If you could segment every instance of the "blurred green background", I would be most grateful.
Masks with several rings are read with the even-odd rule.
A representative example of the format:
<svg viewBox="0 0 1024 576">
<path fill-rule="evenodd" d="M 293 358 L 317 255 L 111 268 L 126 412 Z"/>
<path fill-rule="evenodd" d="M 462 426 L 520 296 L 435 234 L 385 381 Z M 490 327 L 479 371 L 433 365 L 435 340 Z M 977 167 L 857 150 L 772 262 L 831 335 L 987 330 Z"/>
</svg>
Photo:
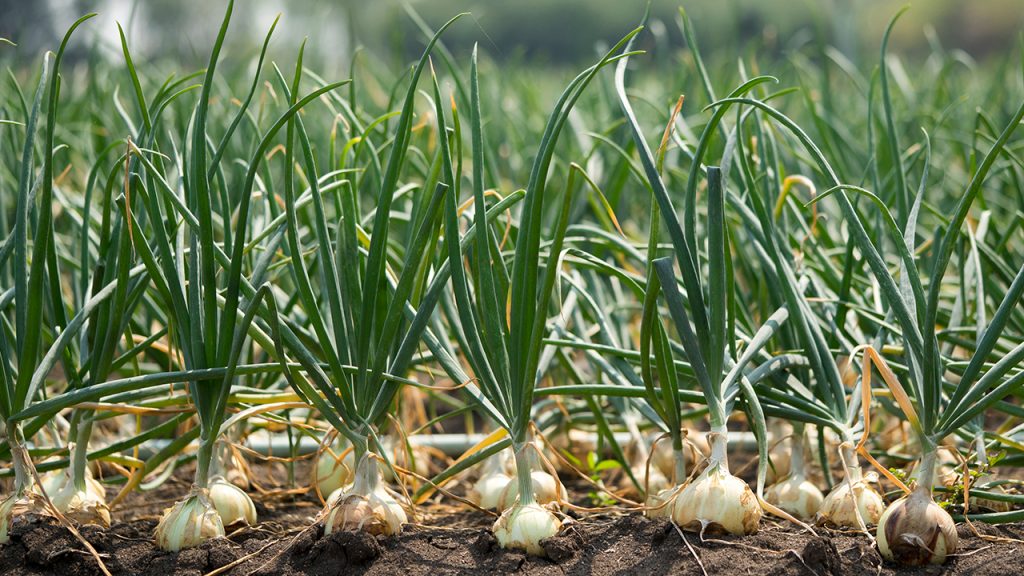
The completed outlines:
<svg viewBox="0 0 1024 576">
<path fill-rule="evenodd" d="M 684 5 L 697 27 L 701 45 L 709 54 L 735 59 L 751 46 L 781 54 L 809 43 L 826 43 L 836 47 L 855 62 L 873 61 L 886 22 L 903 3 L 884 0 L 653 0 L 652 30 L 660 41 L 650 48 L 671 50 L 680 47 L 677 7 Z M 453 28 L 444 38 L 449 47 L 460 50 L 477 42 L 492 58 L 569 67 L 590 60 L 596 48 L 620 36 L 641 20 L 646 0 L 411 0 L 409 4 L 433 27 L 459 12 L 471 11 L 473 18 Z M 0 35 L 20 44 L 13 49 L 15 61 L 35 64 L 42 50 L 54 48 L 62 31 L 77 16 L 91 10 L 101 15 L 87 26 L 95 47 L 119 58 L 115 20 L 125 26 L 138 59 L 173 59 L 179 64 L 201 65 L 227 0 L 0 0 Z M 398 61 L 420 51 L 423 42 L 401 1 L 394 0 L 238 0 L 228 44 L 239 50 L 255 50 L 277 13 L 284 14 L 275 45 L 289 47 L 309 36 L 309 51 L 318 65 L 344 67 L 358 45 Z M 894 34 L 893 49 L 907 56 L 926 49 L 938 37 L 946 49 L 960 49 L 978 61 L 1016 49 L 1024 20 L 1024 0 L 922 0 L 914 4 Z"/>
</svg>

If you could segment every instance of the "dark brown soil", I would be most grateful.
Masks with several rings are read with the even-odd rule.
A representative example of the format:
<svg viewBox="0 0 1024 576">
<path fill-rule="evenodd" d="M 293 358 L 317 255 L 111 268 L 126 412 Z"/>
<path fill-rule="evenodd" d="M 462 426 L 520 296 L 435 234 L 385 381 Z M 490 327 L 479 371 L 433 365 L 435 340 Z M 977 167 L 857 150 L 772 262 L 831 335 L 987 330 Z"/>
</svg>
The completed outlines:
<svg viewBox="0 0 1024 576">
<path fill-rule="evenodd" d="M 81 528 L 82 535 L 96 548 L 113 575 L 199 576 L 213 572 L 234 575 L 398 575 L 403 576 L 457 574 L 491 575 L 517 572 L 538 575 L 687 574 L 770 575 L 951 574 L 980 576 L 1024 573 L 1024 544 L 984 540 L 960 526 L 961 550 L 943 566 L 904 571 L 883 563 L 866 536 L 819 529 L 815 536 L 790 525 L 766 520 L 758 534 L 747 537 L 707 537 L 681 532 L 665 521 L 653 521 L 634 514 L 595 514 L 578 517 L 558 536 L 546 542 L 547 560 L 499 549 L 488 528 L 494 520 L 486 515 L 438 505 L 426 506 L 415 524 L 409 525 L 399 538 L 381 539 L 361 534 L 336 534 L 326 537 L 313 524 L 320 507 L 314 495 L 304 494 L 292 499 L 273 492 L 256 496 L 260 525 L 179 553 L 165 553 L 154 547 L 151 536 L 160 512 L 187 491 L 187 473 L 180 473 L 155 492 L 134 494 L 115 512 L 115 525 L 108 530 L 90 526 Z M 45 517 L 31 517 L 15 526 L 10 545 L 0 547 L 0 576 L 72 576 L 101 574 L 96 562 L 67 530 Z M 997 527 L 978 526 L 986 534 L 1024 540 L 1024 523 Z"/>
<path fill-rule="evenodd" d="M 562 534 L 544 543 L 550 559 L 533 558 L 499 549 L 484 521 L 467 512 L 448 518 L 458 524 L 475 523 L 475 527 L 451 528 L 440 526 L 411 525 L 397 538 L 379 539 L 363 534 L 339 534 L 323 537 L 317 528 L 285 530 L 273 524 L 178 553 L 160 552 L 150 541 L 155 520 L 137 520 L 119 523 L 108 530 L 85 526 L 81 532 L 98 551 L 113 574 L 148 575 L 203 575 L 224 567 L 225 574 L 266 576 L 367 574 L 378 575 L 503 574 L 517 572 L 540 575 L 685 574 L 713 574 L 802 575 L 919 574 L 998 575 L 1020 573 L 1024 566 L 1024 544 L 986 542 L 961 526 L 961 551 L 944 566 L 908 571 L 885 565 L 866 537 L 822 530 L 816 536 L 777 524 L 768 524 L 756 535 L 743 538 L 723 537 L 702 541 L 698 534 L 680 533 L 670 524 L 637 516 L 593 516 L 570 525 Z M 67 576 L 100 574 L 95 561 L 68 531 L 46 518 L 37 517 L 15 529 L 11 543 L 0 550 L 0 574 L 18 576 L 57 574 Z M 983 527 L 984 533 L 1013 538 L 1024 538 L 1023 526 Z"/>
</svg>

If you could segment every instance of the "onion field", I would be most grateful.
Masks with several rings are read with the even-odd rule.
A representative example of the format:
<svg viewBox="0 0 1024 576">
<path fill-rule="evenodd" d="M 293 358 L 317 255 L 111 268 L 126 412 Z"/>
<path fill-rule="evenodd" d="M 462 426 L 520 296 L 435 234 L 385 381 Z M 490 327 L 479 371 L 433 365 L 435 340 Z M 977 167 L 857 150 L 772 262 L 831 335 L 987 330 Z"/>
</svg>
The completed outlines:
<svg viewBox="0 0 1024 576">
<path fill-rule="evenodd" d="M 305 60 L 306 45 L 275 42 L 286 12 L 245 53 L 229 42 L 247 2 L 219 0 L 220 32 L 195 48 L 207 62 L 198 70 L 133 55 L 133 37 L 121 31 L 116 57 L 80 44 L 93 14 L 65 24 L 64 41 L 31 59 L 0 38 L 0 572 L 7 574 L 651 574 L 710 574 L 1013 573 L 1024 569 L 1024 135 L 1024 44 L 980 62 L 930 36 L 928 52 L 903 55 L 888 45 L 906 9 L 878 16 L 891 19 L 875 50 L 856 62 L 821 39 L 784 53 L 701 51 L 702 25 L 680 9 L 675 20 L 651 26 L 642 8 L 578 70 L 544 69 L 491 56 L 487 41 L 470 50 L 445 44 L 446 31 L 475 24 L 465 13 L 431 26 L 409 7 L 418 59 L 359 51 L 344 69 L 325 69 Z"/>
</svg>

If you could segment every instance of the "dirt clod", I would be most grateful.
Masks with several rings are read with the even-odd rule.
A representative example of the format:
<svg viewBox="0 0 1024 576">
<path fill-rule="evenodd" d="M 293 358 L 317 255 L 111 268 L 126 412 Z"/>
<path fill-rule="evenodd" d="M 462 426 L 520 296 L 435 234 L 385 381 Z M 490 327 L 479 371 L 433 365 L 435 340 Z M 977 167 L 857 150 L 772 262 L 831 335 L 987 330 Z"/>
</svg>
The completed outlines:
<svg viewBox="0 0 1024 576">
<path fill-rule="evenodd" d="M 480 554 L 486 554 L 491 552 L 499 547 L 496 537 L 490 531 L 481 531 L 477 537 L 472 543 L 472 550 Z"/>
<path fill-rule="evenodd" d="M 808 542 L 801 554 L 804 562 L 813 569 L 821 571 L 828 574 L 835 574 L 840 568 L 841 562 L 838 551 L 834 543 L 830 539 L 819 537 L 815 537 Z"/>
<path fill-rule="evenodd" d="M 570 536 L 559 535 L 554 537 L 543 539 L 540 543 L 544 550 L 548 559 L 556 563 L 560 563 L 565 562 L 573 558 L 579 549 L 579 544 Z"/>
</svg>

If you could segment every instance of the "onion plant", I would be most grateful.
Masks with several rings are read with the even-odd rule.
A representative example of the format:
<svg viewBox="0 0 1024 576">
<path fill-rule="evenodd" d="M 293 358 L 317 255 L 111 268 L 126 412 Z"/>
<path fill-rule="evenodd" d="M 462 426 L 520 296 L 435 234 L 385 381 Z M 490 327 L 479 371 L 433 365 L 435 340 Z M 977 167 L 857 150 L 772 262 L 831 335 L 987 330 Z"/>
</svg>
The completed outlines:
<svg viewBox="0 0 1024 576">
<path fill-rule="evenodd" d="M 757 176 L 755 172 L 778 156 L 775 137 L 751 109 L 741 114 L 729 140 L 735 144 L 736 168 L 746 201 L 737 196 L 733 201 L 753 242 L 770 300 L 790 309 L 789 329 L 778 336 L 790 348 L 804 350 L 803 355 L 789 355 L 771 361 L 772 372 L 790 372 L 788 376 L 779 375 L 756 388 L 766 413 L 780 418 L 817 426 L 822 464 L 827 472 L 829 460 L 825 442 L 826 430 L 834 432 L 839 440 L 838 454 L 844 475 L 841 484 L 833 488 L 817 510 L 803 509 L 822 523 L 865 530 L 878 521 L 884 506 L 881 497 L 865 479 L 856 455 L 856 449 L 865 432 L 858 382 L 852 394 L 846 392 L 843 373 L 851 371 L 847 360 L 855 347 L 848 338 L 865 338 L 862 333 L 843 337 L 846 327 L 840 314 L 828 314 L 812 307 L 810 298 L 831 296 L 809 267 L 796 263 L 790 251 L 783 249 L 788 240 L 782 236 L 778 218 L 797 175 L 784 177 L 786 166 L 773 164 L 772 177 Z M 816 488 L 800 481 L 803 458 L 795 444 L 792 457 L 797 468 L 791 468 L 795 491 L 788 491 L 796 500 L 817 499 Z M 841 286 L 849 286 L 854 270 L 850 264 L 839 273 Z M 815 245 L 819 240 L 811 236 L 802 250 L 816 256 L 821 248 Z M 756 138 L 757 150 L 747 151 L 748 132 Z M 754 166 L 750 155 L 755 152 L 762 159 L 761 167 Z M 802 446 L 802 433 L 796 430 L 798 445 Z M 841 347 L 836 352 L 830 338 Z M 722 119 L 725 114 L 716 114 L 716 119 Z"/>
<path fill-rule="evenodd" d="M 35 509 L 57 510 L 51 506 L 44 509 L 29 491 L 36 475 L 22 424 L 12 417 L 38 400 L 42 381 L 48 371 L 37 370 L 44 361 L 45 336 L 57 342 L 45 355 L 52 358 L 62 357 L 68 339 L 78 333 L 89 314 L 80 312 L 71 322 L 66 315 L 56 254 L 53 207 L 55 182 L 53 152 L 61 81 L 60 66 L 71 36 L 78 26 L 94 15 L 87 15 L 76 21 L 67 31 L 55 56 L 46 55 L 38 87 L 25 123 L 25 143 L 20 165 L 14 228 L 0 250 L 0 268 L 8 261 L 14 285 L 10 290 L 2 292 L 0 339 L 0 416 L 15 476 L 13 492 L 0 502 L 0 544 L 8 542 L 10 525 L 15 514 Z M 44 96 L 46 113 L 43 142 L 42 169 L 39 182 L 35 181 L 35 134 Z M 87 503 L 80 498 L 75 503 L 103 515 L 103 504 L 92 499 Z M 5 311 L 13 307 L 13 324 Z M 33 192 L 38 185 L 38 209 Z M 109 522 L 109 516 L 101 516 L 99 520 Z"/>
<path fill-rule="evenodd" d="M 313 351 L 300 342 L 289 347 L 306 369 L 306 377 L 288 375 L 297 392 L 315 407 L 353 447 L 355 463 L 354 482 L 330 496 L 324 518 L 326 532 L 359 530 L 386 535 L 398 534 L 408 518 L 402 506 L 380 481 L 380 461 L 391 467 L 377 430 L 384 425 L 432 314 L 447 276 L 428 277 L 433 267 L 429 252 L 440 234 L 441 206 L 450 186 L 434 178 L 421 186 L 411 200 L 409 227 L 404 234 L 404 247 L 393 232 L 394 204 L 401 193 L 398 184 L 406 160 L 412 129 L 417 85 L 436 41 L 458 17 L 445 24 L 431 39 L 413 71 L 398 121 L 391 148 L 374 200 L 372 229 L 364 230 L 355 187 L 345 184 L 331 220 L 338 223 L 333 234 L 328 224 L 328 210 L 314 177 L 311 181 L 314 214 L 312 235 L 317 244 L 315 252 L 322 282 L 319 290 L 315 290 L 302 254 L 294 189 L 294 171 L 296 139 L 307 176 L 318 174 L 316 163 L 301 117 L 289 122 L 285 162 L 285 206 L 291 267 L 300 300 L 318 344 Z M 295 99 L 301 74 L 301 54 L 290 92 Z M 326 360 L 327 373 L 310 360 L 319 356 Z M 388 252 L 398 249 L 395 263 Z M 427 288 L 417 298 L 419 286 Z"/>
<path fill-rule="evenodd" d="M 731 259 L 725 224 L 725 194 L 721 169 L 708 166 L 707 251 L 708 281 L 702 284 L 699 273 L 699 257 L 694 220 L 696 203 L 695 186 L 701 166 L 702 153 L 695 154 L 686 197 L 687 229 L 680 222 L 654 158 L 639 126 L 625 90 L 625 74 L 628 58 L 622 58 L 616 70 L 616 89 L 655 201 L 650 225 L 649 268 L 643 314 L 641 360 L 647 386 L 651 388 L 655 369 L 663 387 L 675 388 L 675 373 L 671 348 L 665 336 L 652 326 L 658 322 L 657 296 L 663 294 L 687 359 L 690 363 L 708 409 L 711 428 L 709 439 L 711 453 L 705 470 L 670 501 L 673 521 L 686 528 L 703 530 L 709 526 L 736 534 L 749 534 L 758 530 L 763 506 L 784 516 L 788 515 L 762 500 L 766 450 L 765 421 L 758 399 L 744 373 L 747 364 L 760 352 L 790 313 L 783 307 L 766 319 L 741 355 L 737 354 L 729 319 L 731 304 L 729 274 Z M 726 425 L 733 406 L 742 391 L 753 428 L 758 432 L 759 451 L 761 455 L 756 496 L 746 483 L 730 474 L 727 456 L 728 431 Z M 661 221 L 666 225 L 686 294 L 680 292 L 671 258 L 656 256 Z M 652 342 L 656 365 L 652 368 L 647 349 Z M 753 80 L 736 91 L 741 93 L 757 83 Z M 705 130 L 705 137 L 716 128 L 713 122 Z"/>
<path fill-rule="evenodd" d="M 265 63 L 276 21 L 251 59 L 222 57 L 236 4 L 230 1 L 204 70 L 156 78 L 157 61 L 137 66 L 122 30 L 118 58 L 96 51 L 67 83 L 60 70 L 77 20 L 24 94 L 27 73 L 14 62 L 0 96 L 0 458 L 14 489 L 0 501 L 0 543 L 19 537 L 9 529 L 29 512 L 51 514 L 64 524 L 109 524 L 111 512 L 133 492 L 151 490 L 194 461 L 192 490 L 162 516 L 156 544 L 176 551 L 256 521 L 254 502 L 228 480 L 232 447 L 287 430 L 289 495 L 304 491 L 295 473 L 302 439 L 332 447 L 312 475 L 327 502 L 319 518 L 325 530 L 397 535 L 417 505 L 461 473 L 484 461 L 468 500 L 501 513 L 492 528 L 501 546 L 543 556 L 542 540 L 561 531 L 566 492 L 544 446 L 593 476 L 595 502 L 615 500 L 690 530 L 757 531 L 764 512 L 872 533 L 884 558 L 904 564 L 942 563 L 959 545 L 953 520 L 1021 521 L 1023 498 L 1006 478 L 977 481 L 994 466 L 1024 463 L 1024 343 L 1021 146 L 1015 132 L 1024 118 L 1014 60 L 981 67 L 932 40 L 927 65 L 901 70 L 887 52 L 895 18 L 885 32 L 873 77 L 829 47 L 788 50 L 778 78 L 749 75 L 754 58 L 702 57 L 684 11 L 678 20 L 688 51 L 661 50 L 671 37 L 658 33 L 657 71 L 626 72 L 640 28 L 631 32 L 570 82 L 507 59 L 493 75 L 474 49 L 467 69 L 440 40 L 455 18 L 435 32 L 408 7 L 426 45 L 413 67 L 395 71 L 368 50 L 353 56 L 350 83 L 322 79 L 302 43 L 289 74 Z M 433 478 L 395 455 L 415 445 L 404 433 L 421 434 L 453 417 L 465 419 L 468 439 L 483 418 L 485 437 Z M 756 488 L 730 471 L 728 439 L 741 425 L 754 432 L 758 453 Z M 766 416 L 793 428 L 790 460 L 770 458 Z M 687 461 L 688 427 L 710 423 L 707 465 Z M 861 459 L 869 461 L 902 493 L 887 509 Z M 880 419 L 911 436 L 895 449 L 876 433 Z M 945 450 L 957 464 L 959 477 L 942 485 L 936 468 Z M 803 444 L 812 436 L 825 481 L 817 486 Z M 649 145 L 642 126 L 668 117 L 660 146 Z M 980 93 L 987 106 L 970 110 L 956 102 Z M 882 466 L 918 461 L 909 477 Z M 408 503 L 386 483 L 417 488 Z M 776 464 L 781 481 L 765 489 L 766 469 Z M 583 453 L 562 450 L 586 430 Z M 614 62 L 617 73 L 602 86 L 599 73 Z M 651 430 L 666 442 L 649 454 Z M 442 373 L 451 387 L 424 384 Z"/>
<path fill-rule="evenodd" d="M 948 382 L 947 359 L 943 357 L 936 333 L 943 281 L 957 245 L 962 241 L 961 228 L 990 171 L 1024 116 L 1023 103 L 980 163 L 948 222 L 939 233 L 925 293 L 920 282 L 920 272 L 908 249 L 901 250 L 900 279 L 895 279 L 885 267 L 873 267 L 872 271 L 880 284 L 895 287 L 898 280 L 901 290 L 888 303 L 894 308 L 908 370 L 906 385 L 899 381 L 882 356 L 872 347 L 865 347 L 863 378 L 869 379 L 872 365 L 878 370 L 909 423 L 922 452 L 912 491 L 888 507 L 879 522 L 877 534 L 879 548 L 885 558 L 905 564 L 943 563 L 948 554 L 957 550 L 957 535 L 951 516 L 934 502 L 933 493 L 937 454 L 945 439 L 970 423 L 972 419 L 1016 389 L 1024 379 L 1020 374 L 1006 376 L 1024 357 L 1024 345 L 1018 345 L 983 372 L 1003 334 L 1004 329 L 1024 293 L 1024 264 L 996 308 L 987 326 L 979 332 L 974 349 L 958 382 Z M 916 239 L 917 213 L 922 197 L 918 194 L 902 237 L 892 215 L 886 215 L 894 243 L 904 246 Z M 881 204 L 879 208 L 884 214 L 888 210 Z"/>
<path fill-rule="evenodd" d="M 138 162 L 124 142 L 116 140 L 99 151 L 86 186 L 80 206 L 68 201 L 64 205 L 80 225 L 80 234 L 68 237 L 79 242 L 77 253 L 70 247 L 62 249 L 71 252 L 50 265 L 54 277 L 68 277 L 72 283 L 73 302 L 65 304 L 54 298 L 51 308 L 58 326 L 64 331 L 37 367 L 33 387 L 38 388 L 59 358 L 68 382 L 63 394 L 69 394 L 95 386 L 108 380 L 109 376 L 131 362 L 136 362 L 152 343 L 167 334 L 162 329 L 136 343 L 132 334 L 149 328 L 135 321 L 135 312 L 145 300 L 150 283 L 144 265 L 133 265 L 133 235 L 130 230 L 132 213 L 131 196 Z M 66 461 L 48 462 L 47 466 L 66 465 L 65 471 L 52 470 L 43 484 L 56 509 L 71 519 L 81 523 L 93 522 L 109 526 L 110 518 L 104 487 L 94 478 L 88 463 L 94 427 L 112 413 L 100 413 L 88 408 L 72 410 L 69 425 Z M 161 114 L 182 92 L 165 92 L 149 110 L 137 92 L 143 120 L 132 140 L 148 148 L 155 138 L 154 128 L 160 125 Z M 68 326 L 68 318 L 88 318 L 88 323 L 78 338 L 64 328 Z M 121 43 L 129 74 L 137 84 L 138 77 L 122 31 Z M 122 334 L 125 338 L 126 353 L 118 354 Z M 107 164 L 115 150 L 124 150 L 123 154 Z M 68 270 L 60 270 L 63 262 L 69 262 Z M 54 246 L 60 249 L 59 236 L 54 239 Z M 94 211 L 93 199 L 101 206 Z M 133 128 L 131 121 L 126 121 L 128 130 Z"/>
<path fill-rule="evenodd" d="M 214 460 L 239 359 L 260 306 L 269 291 L 265 286 L 253 292 L 251 287 L 263 284 L 269 261 L 266 255 L 254 263 L 249 276 L 245 277 L 247 227 L 253 187 L 261 161 L 274 142 L 275 136 L 298 111 L 322 94 L 344 83 L 325 86 L 294 102 L 262 136 L 247 165 L 245 178 L 235 197 L 236 205 L 224 195 L 217 203 L 213 199 L 216 192 L 226 185 L 218 168 L 223 150 L 239 122 L 234 122 L 211 158 L 207 130 L 209 104 L 217 65 L 234 6 L 230 1 L 214 46 L 190 125 L 191 139 L 184 145 L 185 159 L 175 167 L 181 175 L 182 199 L 161 170 L 162 160 L 155 164 L 144 157 L 150 153 L 134 148 L 140 159 L 141 181 L 153 183 L 155 189 L 140 188 L 149 227 L 145 232 L 134 222 L 137 238 L 146 240 L 134 245 L 152 278 L 186 372 L 221 369 L 220 380 L 192 380 L 188 389 L 199 420 L 199 444 L 193 488 L 188 496 L 166 511 L 156 529 L 157 545 L 170 551 L 197 545 L 209 538 L 225 535 L 225 527 L 256 522 L 254 506 L 246 494 L 215 474 Z M 236 228 L 222 238 L 225 247 L 222 251 L 215 240 L 215 221 L 230 222 L 237 211 Z M 166 216 L 171 205 L 183 215 L 182 222 Z M 244 117 L 246 105 L 237 112 L 237 119 Z M 140 109 L 147 109 L 140 96 Z"/>
<path fill-rule="evenodd" d="M 595 64 L 577 76 L 563 92 L 550 115 L 532 167 L 522 209 L 511 269 L 506 264 L 497 239 L 485 222 L 484 145 L 477 64 L 474 56 L 470 76 L 470 106 L 473 161 L 473 200 L 476 217 L 471 256 L 463 269 L 463 252 L 460 243 L 456 200 L 453 194 L 446 200 L 445 223 L 453 288 L 458 311 L 457 328 L 464 336 L 468 345 L 462 351 L 479 384 L 482 407 L 510 436 L 516 467 L 515 482 L 508 487 L 516 492 L 515 503 L 503 512 L 492 528 L 500 544 L 536 555 L 545 554 L 540 541 L 557 533 L 562 524 L 552 512 L 538 503 L 537 491 L 548 483 L 532 440 L 532 408 L 538 368 L 554 289 L 560 278 L 558 269 L 572 198 L 570 194 L 563 195 L 542 266 L 541 240 L 544 226 L 548 174 L 559 135 L 576 101 L 600 70 L 619 57 L 615 55 L 640 29 L 632 31 Z M 440 130 L 444 172 L 453 183 L 456 177 L 445 128 Z M 554 485 L 547 488 L 545 498 L 557 506 L 560 495 L 556 479 Z M 439 90 L 435 89 L 439 118 L 444 118 Z"/>
<path fill-rule="evenodd" d="M 927 295 L 923 288 L 916 263 L 907 245 L 916 237 L 916 207 L 902 231 L 879 197 L 864 189 L 842 184 L 819 149 L 795 122 L 763 101 L 732 96 L 717 103 L 720 109 L 737 103 L 754 107 L 780 124 L 800 142 L 832 187 L 822 197 L 835 196 L 850 228 L 853 240 L 861 250 L 899 328 L 908 367 L 909 392 L 902 386 L 879 353 L 871 345 L 862 346 L 865 358 L 861 394 L 870 395 L 870 368 L 877 368 L 903 411 L 922 447 L 922 462 L 913 493 L 891 505 L 879 522 L 878 541 L 884 556 L 906 564 L 940 563 L 958 546 L 950 515 L 932 502 L 935 455 L 943 439 L 1013 390 L 1021 376 L 1004 377 L 1024 351 L 1017 349 L 982 376 L 981 372 L 1024 288 L 1024 269 L 1019 273 L 981 336 L 962 379 L 946 397 L 943 364 L 935 329 L 943 277 L 959 239 L 961 227 L 988 174 L 1024 115 L 1024 106 L 1020 107 L 975 171 L 948 224 L 943 227 L 932 263 Z M 878 208 L 898 253 L 901 273 L 898 279 L 889 271 L 846 192 L 855 191 L 868 197 Z M 856 447 L 861 454 L 870 459 L 862 438 Z"/>
</svg>

